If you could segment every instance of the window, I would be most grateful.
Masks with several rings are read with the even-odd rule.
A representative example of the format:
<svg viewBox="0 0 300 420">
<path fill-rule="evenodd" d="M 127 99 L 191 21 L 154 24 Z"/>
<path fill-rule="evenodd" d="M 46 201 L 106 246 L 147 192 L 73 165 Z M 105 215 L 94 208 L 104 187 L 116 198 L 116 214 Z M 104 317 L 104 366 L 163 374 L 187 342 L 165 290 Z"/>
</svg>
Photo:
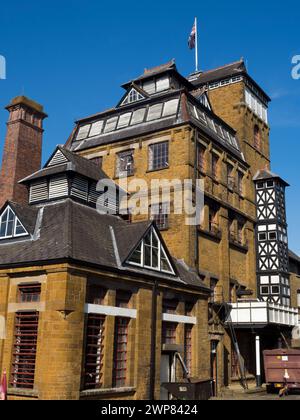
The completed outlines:
<svg viewBox="0 0 300 420">
<path fill-rule="evenodd" d="M 261 150 L 261 133 L 259 127 L 256 125 L 255 124 L 254 131 L 254 146 L 257 150 Z"/>
<path fill-rule="evenodd" d="M 267 184 L 267 188 L 273 188 L 274 186 L 274 181 L 267 181 L 266 186 Z"/>
<path fill-rule="evenodd" d="M 245 99 L 246 103 L 251 110 L 261 119 L 266 123 L 268 123 L 267 107 L 263 104 L 261 100 L 248 89 L 246 89 L 245 92 Z"/>
<path fill-rule="evenodd" d="M 163 142 L 161 143 L 157 143 L 150 146 L 149 147 L 149 169 L 152 170 L 157 170 L 165 168 L 168 168 L 169 164 L 169 143 L 167 142 Z"/>
<path fill-rule="evenodd" d="M 127 361 L 128 339 L 128 334 L 129 320 L 126 318 L 116 318 L 115 331 L 114 351 L 113 372 L 113 387 L 116 388 L 124 387 L 126 385 L 127 371 Z"/>
<path fill-rule="evenodd" d="M 209 231 L 212 233 L 218 233 L 219 231 L 218 218 L 218 214 L 216 209 L 210 208 L 209 211 Z"/>
<path fill-rule="evenodd" d="M 218 177 L 218 170 L 219 156 L 214 153 L 212 155 L 212 177 L 215 179 L 219 178 Z"/>
<path fill-rule="evenodd" d="M 174 274 L 171 264 L 163 247 L 154 229 L 152 228 L 143 240 L 132 254 L 128 261 L 129 264 L 135 265 L 159 271 L 165 272 L 170 274 Z"/>
<path fill-rule="evenodd" d="M 130 176 L 134 174 L 134 160 L 133 153 L 134 153 L 131 149 L 130 151 L 122 152 L 117 155 L 117 176 L 119 177 L 123 177 Z"/>
<path fill-rule="evenodd" d="M 162 343 L 165 344 L 176 344 L 176 335 L 177 325 L 176 323 L 164 322 L 163 321 L 162 330 Z"/>
<path fill-rule="evenodd" d="M 233 175 L 233 166 L 231 164 L 227 164 L 227 182 L 228 188 L 233 189 L 234 189 L 235 183 L 235 181 Z"/>
<path fill-rule="evenodd" d="M 258 182 L 257 185 L 257 189 L 259 190 L 264 189 L 265 184 L 262 182 Z"/>
<path fill-rule="evenodd" d="M 163 113 L 163 117 L 171 116 L 177 114 L 178 107 L 179 101 L 178 99 L 173 99 L 175 100 L 172 100 L 165 102 L 164 107 Z"/>
<path fill-rule="evenodd" d="M 169 209 L 169 205 L 165 203 L 166 204 L 162 204 L 154 205 L 151 208 L 151 212 L 152 218 L 156 223 L 157 227 L 161 230 L 168 229 L 169 225 L 168 220 L 169 222 L 169 213 L 170 213 Z"/>
<path fill-rule="evenodd" d="M 78 133 L 76 138 L 77 142 L 78 140 L 82 140 L 88 137 L 88 136 L 91 126 L 90 124 L 83 126 L 79 128 Z"/>
<path fill-rule="evenodd" d="M 84 383 L 84 389 L 96 389 L 102 387 L 103 369 L 103 353 L 104 348 L 103 344 L 104 340 L 104 331 L 105 317 L 101 315 L 93 314 L 88 314 L 86 332 L 85 360 Z"/>
<path fill-rule="evenodd" d="M 40 300 L 41 288 L 41 284 L 23 284 L 18 286 L 19 296 L 19 302 L 24 303 L 35 302 L 39 302 Z"/>
<path fill-rule="evenodd" d="M 0 239 L 5 239 L 15 237 L 19 237 L 27 235 L 29 235 L 20 221 L 10 207 L 8 206 L 2 215 L 0 219 Z"/>
<path fill-rule="evenodd" d="M 145 99 L 145 97 L 136 90 L 137 89 L 132 88 L 124 100 L 121 105 L 124 105 L 132 103 Z"/>
<path fill-rule="evenodd" d="M 108 133 L 114 131 L 116 128 L 118 120 L 118 117 L 114 117 L 109 119 L 108 119 L 105 126 L 104 133 Z"/>
<path fill-rule="evenodd" d="M 243 180 L 244 176 L 242 172 L 238 171 L 238 191 L 240 195 L 243 195 Z"/>
<path fill-rule="evenodd" d="M 157 104 L 149 107 L 148 115 L 147 117 L 147 121 L 151 121 L 156 120 L 161 118 L 162 112 L 163 104 Z"/>
<path fill-rule="evenodd" d="M 184 358 L 185 364 L 190 375 L 191 375 L 192 365 L 192 333 L 193 327 L 194 326 L 186 324 L 185 326 L 184 349 Z"/>
<path fill-rule="evenodd" d="M 239 221 L 238 222 L 238 237 L 237 235 L 238 242 L 239 244 L 243 244 L 244 242 L 244 223 Z"/>
<path fill-rule="evenodd" d="M 269 291 L 269 286 L 262 286 L 261 289 L 261 294 L 264 295 L 269 295 L 270 289 Z"/>
<path fill-rule="evenodd" d="M 146 109 L 147 108 L 142 108 L 133 112 L 133 113 L 130 125 L 134 125 L 139 124 L 143 122 L 145 117 Z"/>
<path fill-rule="evenodd" d="M 259 236 L 259 241 L 266 241 L 267 239 L 267 234 L 265 233 L 259 233 L 258 238 Z"/>
<path fill-rule="evenodd" d="M 270 232 L 269 235 L 269 239 L 270 241 L 277 240 L 277 232 Z"/>
<path fill-rule="evenodd" d="M 198 168 L 201 172 L 205 172 L 205 155 L 206 151 L 205 147 L 200 145 L 198 148 Z"/>
<path fill-rule="evenodd" d="M 271 288 L 273 296 L 274 295 L 279 295 L 280 293 L 280 287 L 278 286 L 272 286 Z"/>
<path fill-rule="evenodd" d="M 15 325 L 13 359 L 11 374 L 11 387 L 18 388 L 33 389 L 34 385 L 36 357 L 38 331 L 39 313 L 37 312 L 16 312 Z"/>
<path fill-rule="evenodd" d="M 104 121 L 102 120 L 100 121 L 96 121 L 98 122 L 93 123 L 89 134 L 89 137 L 93 137 L 101 134 L 103 129 Z"/>
<path fill-rule="evenodd" d="M 117 128 L 119 129 L 128 127 L 128 125 L 129 125 L 132 113 L 125 113 L 127 114 L 122 114 L 119 119 Z"/>
</svg>

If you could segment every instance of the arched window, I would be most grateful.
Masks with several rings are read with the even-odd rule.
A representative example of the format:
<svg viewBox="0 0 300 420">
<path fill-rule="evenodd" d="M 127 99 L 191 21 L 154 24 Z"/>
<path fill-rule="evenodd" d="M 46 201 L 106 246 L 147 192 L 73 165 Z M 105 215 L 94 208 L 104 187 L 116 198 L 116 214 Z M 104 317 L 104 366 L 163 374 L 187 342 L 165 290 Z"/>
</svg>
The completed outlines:
<svg viewBox="0 0 300 420">
<path fill-rule="evenodd" d="M 254 130 L 254 146 L 257 150 L 261 150 L 261 133 L 259 128 L 258 125 L 255 125 Z"/>
</svg>

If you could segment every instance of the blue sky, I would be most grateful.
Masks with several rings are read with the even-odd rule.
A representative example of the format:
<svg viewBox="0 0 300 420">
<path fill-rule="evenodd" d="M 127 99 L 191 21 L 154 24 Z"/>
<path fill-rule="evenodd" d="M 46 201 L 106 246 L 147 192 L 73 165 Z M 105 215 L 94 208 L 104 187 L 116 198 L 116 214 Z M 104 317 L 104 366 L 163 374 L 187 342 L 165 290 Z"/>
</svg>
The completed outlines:
<svg viewBox="0 0 300 420">
<path fill-rule="evenodd" d="M 299 156 L 300 152 L 299 130 L 300 126 L 300 80 L 296 81 L 291 78 L 292 56 L 300 54 L 299 31 L 300 5 L 295 1 L 277 2 L 255 0 L 250 3 L 221 1 L 203 2 L 192 0 L 186 3 L 167 0 L 161 1 L 143 2 L 134 0 L 109 2 L 96 0 L 28 1 L 15 0 L 14 2 L 2 2 L 0 17 L 0 54 L 7 58 L 7 81 L 0 80 L 0 153 L 3 146 L 7 113 L 3 108 L 11 98 L 23 93 L 43 104 L 50 118 L 45 122 L 44 151 L 44 161 L 56 145 L 65 142 L 73 127 L 74 120 L 116 105 L 122 94 L 121 84 L 140 74 L 145 68 L 166 62 L 175 57 L 179 69 L 184 75 L 194 71 L 193 53 L 187 49 L 187 39 L 196 15 L 199 21 L 199 56 L 201 69 L 206 70 L 245 57 L 250 74 L 267 92 L 273 99 L 270 109 L 272 168 L 291 184 L 288 194 L 288 213 L 290 229 L 290 247 L 300 254 L 300 227 L 298 223 L 300 200 Z"/>
</svg>

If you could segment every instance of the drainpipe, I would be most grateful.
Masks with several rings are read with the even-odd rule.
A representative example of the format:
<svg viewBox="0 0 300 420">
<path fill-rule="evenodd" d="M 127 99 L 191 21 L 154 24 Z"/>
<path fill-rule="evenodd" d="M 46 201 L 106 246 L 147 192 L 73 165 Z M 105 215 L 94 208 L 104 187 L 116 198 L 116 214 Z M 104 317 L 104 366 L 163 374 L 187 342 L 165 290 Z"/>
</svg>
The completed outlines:
<svg viewBox="0 0 300 420">
<path fill-rule="evenodd" d="M 157 294 L 158 284 L 156 280 L 153 286 L 152 297 L 152 303 L 151 336 L 151 345 L 150 368 L 150 372 L 149 395 L 149 400 L 154 401 L 155 399 L 155 388 L 156 366 L 156 347 L 157 325 Z"/>
<path fill-rule="evenodd" d="M 197 152 L 198 150 L 198 141 L 197 134 L 196 130 L 193 130 L 193 133 L 190 140 L 194 137 L 194 144 L 195 148 L 194 159 L 194 174 L 195 190 L 196 188 L 196 181 L 198 177 L 198 172 L 197 168 L 198 160 Z M 195 267 L 197 271 L 198 274 L 199 272 L 199 239 L 198 224 L 196 224 L 195 227 L 195 250 L 194 248 L 195 256 Z M 200 223 L 200 221 L 197 222 Z M 191 140 L 190 143 L 191 145 Z"/>
<path fill-rule="evenodd" d="M 257 335 L 256 338 L 256 382 L 257 388 L 261 388 L 262 384 L 261 373 L 261 356 L 260 336 Z"/>
</svg>

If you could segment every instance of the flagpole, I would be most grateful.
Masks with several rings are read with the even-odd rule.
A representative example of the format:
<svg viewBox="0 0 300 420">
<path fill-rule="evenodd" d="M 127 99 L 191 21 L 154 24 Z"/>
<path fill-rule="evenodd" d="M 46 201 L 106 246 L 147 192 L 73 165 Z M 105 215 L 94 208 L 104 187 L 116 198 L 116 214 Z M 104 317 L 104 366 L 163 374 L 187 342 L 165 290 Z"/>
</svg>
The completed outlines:
<svg viewBox="0 0 300 420">
<path fill-rule="evenodd" d="M 198 26 L 197 17 L 195 17 L 195 32 L 196 30 L 195 37 L 195 61 L 196 71 L 197 73 L 199 69 L 198 66 Z"/>
</svg>

